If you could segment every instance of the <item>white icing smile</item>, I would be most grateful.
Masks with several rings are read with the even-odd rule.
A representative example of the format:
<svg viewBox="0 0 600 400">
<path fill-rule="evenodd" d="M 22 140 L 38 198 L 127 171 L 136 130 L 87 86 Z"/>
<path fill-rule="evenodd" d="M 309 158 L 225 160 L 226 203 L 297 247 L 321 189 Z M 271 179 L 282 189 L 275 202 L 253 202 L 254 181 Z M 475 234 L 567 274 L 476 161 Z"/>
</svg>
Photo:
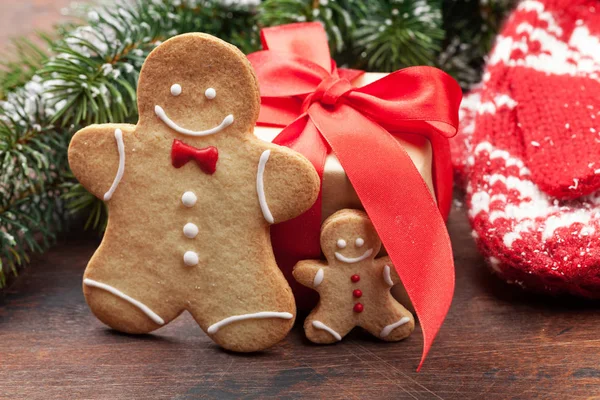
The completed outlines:
<svg viewBox="0 0 600 400">
<path fill-rule="evenodd" d="M 176 131 L 182 134 L 193 136 L 205 136 L 217 133 L 230 125 L 234 122 L 234 118 L 232 114 L 227 115 L 220 124 L 212 128 L 205 130 L 199 131 L 195 131 L 191 130 L 181 127 L 168 117 L 162 107 L 158 105 L 155 105 L 155 113 L 167 126 Z"/>
<path fill-rule="evenodd" d="M 336 259 L 342 262 L 347 263 L 356 263 L 361 261 L 367 258 L 372 254 L 373 250 L 372 248 L 371 248 L 366 251 L 361 256 L 353 258 L 349 257 L 347 257 L 338 252 L 335 252 L 335 255 Z"/>
</svg>

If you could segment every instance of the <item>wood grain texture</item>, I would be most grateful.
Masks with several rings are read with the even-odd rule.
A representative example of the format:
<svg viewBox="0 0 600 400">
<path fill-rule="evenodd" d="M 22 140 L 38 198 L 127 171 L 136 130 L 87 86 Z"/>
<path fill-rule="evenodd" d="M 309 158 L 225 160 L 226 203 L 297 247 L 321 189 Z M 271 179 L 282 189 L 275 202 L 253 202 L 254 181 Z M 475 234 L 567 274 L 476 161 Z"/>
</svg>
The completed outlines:
<svg viewBox="0 0 600 400">
<path fill-rule="evenodd" d="M 456 296 L 447 320 L 422 371 L 414 372 L 420 357 L 422 336 L 418 327 L 411 337 L 400 343 L 382 343 L 357 329 L 337 345 L 325 346 L 312 345 L 303 336 L 301 315 L 292 333 L 277 347 L 261 354 L 241 355 L 222 351 L 207 338 L 187 313 L 154 334 L 138 337 L 120 334 L 106 328 L 93 317 L 83 299 L 81 281 L 85 265 L 98 244 L 98 238 L 66 238 L 50 252 L 36 259 L 20 278 L 0 299 L 0 399 L 132 399 L 260 398 L 427 399 L 579 399 L 600 397 L 600 304 L 565 298 L 555 299 L 527 294 L 498 280 L 484 268 L 471 238 L 464 210 L 453 210 L 449 224 L 455 255 L 457 274 Z"/>
</svg>

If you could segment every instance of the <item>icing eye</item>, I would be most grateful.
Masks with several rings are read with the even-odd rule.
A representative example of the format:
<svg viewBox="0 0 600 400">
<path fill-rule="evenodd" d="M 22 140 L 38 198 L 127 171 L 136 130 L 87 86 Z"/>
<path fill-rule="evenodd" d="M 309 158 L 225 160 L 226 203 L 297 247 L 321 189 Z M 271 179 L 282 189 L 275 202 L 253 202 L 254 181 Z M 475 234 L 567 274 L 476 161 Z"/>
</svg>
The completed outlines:
<svg viewBox="0 0 600 400">
<path fill-rule="evenodd" d="M 341 249 L 345 248 L 347 244 L 345 240 L 343 239 L 338 239 L 337 243 L 337 247 Z"/>
<path fill-rule="evenodd" d="M 182 90 L 181 85 L 179 84 L 173 84 L 170 89 L 172 95 L 174 96 L 178 96 L 181 94 Z"/>
<path fill-rule="evenodd" d="M 216 96 L 216 90 L 213 88 L 207 88 L 205 92 L 205 97 L 210 100 L 214 99 Z"/>
<path fill-rule="evenodd" d="M 360 247 L 359 248 L 363 246 L 364 244 L 364 239 L 363 239 L 359 237 L 359 238 L 356 239 L 355 243 L 356 247 Z"/>
</svg>

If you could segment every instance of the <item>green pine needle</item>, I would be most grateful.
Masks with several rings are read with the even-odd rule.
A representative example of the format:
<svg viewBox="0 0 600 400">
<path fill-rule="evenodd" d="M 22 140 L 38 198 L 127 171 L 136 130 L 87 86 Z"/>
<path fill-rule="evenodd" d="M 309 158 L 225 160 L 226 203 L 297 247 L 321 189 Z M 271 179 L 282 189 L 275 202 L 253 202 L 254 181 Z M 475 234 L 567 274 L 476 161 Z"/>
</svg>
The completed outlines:
<svg viewBox="0 0 600 400">
<path fill-rule="evenodd" d="M 27 263 L 32 253 L 45 251 L 73 218 L 81 216 L 86 219 L 86 227 L 103 231 L 107 221 L 107 209 L 104 203 L 86 191 L 74 178 L 68 167 L 67 147 L 73 133 L 90 123 L 133 122 L 137 120 L 136 88 L 140 69 L 146 57 L 158 44 L 177 34 L 199 31 L 215 35 L 247 52 L 259 50 L 259 27 L 302 21 L 319 21 L 325 26 L 333 56 L 339 65 L 376 71 L 391 71 L 412 65 L 437 65 L 447 70 L 467 86 L 478 80 L 484 55 L 489 51 L 494 35 L 514 0 L 456 0 L 451 2 L 432 0 L 265 0 L 258 7 L 228 0 L 175 0 L 155 1 L 120 1 L 117 5 L 87 8 L 81 22 L 62 25 L 50 36 L 41 36 L 48 50 L 24 39 L 15 41 L 15 60 L 0 65 L 0 115 L 0 289 L 5 285 L 7 273 L 16 274 L 19 266 Z"/>
<path fill-rule="evenodd" d="M 377 7 L 373 7 L 371 19 L 360 21 L 360 25 L 355 33 L 356 41 L 356 54 L 365 61 L 367 70 L 389 72 L 408 66 L 419 65 L 434 65 L 436 55 L 440 48 L 444 35 L 444 31 L 441 27 L 442 21 L 440 3 L 432 1 L 417 0 L 412 2 L 380 2 Z"/>
<path fill-rule="evenodd" d="M 217 2 L 174 0 L 150 3 L 140 0 L 134 3 L 124 2 L 115 7 L 90 9 L 85 20 L 88 25 L 60 28 L 59 39 L 51 43 L 50 57 L 29 42 L 20 41 L 18 54 L 22 67 L 17 69 L 18 62 L 8 65 L 2 79 L 3 87 L 8 89 L 5 101 L 0 104 L 0 228 L 0 289 L 6 282 L 6 271 L 16 274 L 18 266 L 28 262 L 30 253 L 46 251 L 71 216 L 81 214 L 87 217 L 86 227 L 104 231 L 108 213 L 104 203 L 90 194 L 76 182 L 67 165 L 67 149 L 71 135 L 82 127 L 91 123 L 125 122 L 137 120 L 136 88 L 140 68 L 150 51 L 163 41 L 176 34 L 197 31 L 211 32 L 249 51 L 258 48 L 258 29 L 252 29 L 255 10 L 241 7 L 228 8 Z"/>
<path fill-rule="evenodd" d="M 49 56 L 47 50 L 44 50 L 42 46 L 50 46 L 52 42 L 51 37 L 43 33 L 37 33 L 37 36 L 43 44 L 39 45 L 26 38 L 17 38 L 12 41 L 12 57 L 5 61 L 0 62 L 0 99 L 4 99 L 7 93 L 11 92 L 22 86 L 32 78 L 44 62 Z"/>
</svg>

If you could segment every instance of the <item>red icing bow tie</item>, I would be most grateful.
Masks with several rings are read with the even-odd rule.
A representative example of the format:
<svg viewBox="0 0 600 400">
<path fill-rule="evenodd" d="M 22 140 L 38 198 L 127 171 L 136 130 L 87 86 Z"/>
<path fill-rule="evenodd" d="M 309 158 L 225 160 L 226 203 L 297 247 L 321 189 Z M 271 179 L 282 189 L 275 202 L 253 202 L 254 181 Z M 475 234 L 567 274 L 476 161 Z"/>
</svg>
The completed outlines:
<svg viewBox="0 0 600 400">
<path fill-rule="evenodd" d="M 174 139 L 171 154 L 172 165 L 176 168 L 180 168 L 181 167 L 191 160 L 195 161 L 203 172 L 207 174 L 213 174 L 216 170 L 216 165 L 218 158 L 218 151 L 216 147 L 212 146 L 200 149 L 186 144 L 180 140 Z"/>
<path fill-rule="evenodd" d="M 454 272 L 452 251 L 443 216 L 449 213 L 451 199 L 452 175 L 447 138 L 454 136 L 458 125 L 458 108 L 462 94 L 459 85 L 443 71 L 429 67 L 412 67 L 397 71 L 363 87 L 353 87 L 351 82 L 364 72 L 338 68 L 331 59 L 325 31 L 319 23 L 299 23 L 263 29 L 260 33 L 264 50 L 249 55 L 260 85 L 261 107 L 258 124 L 286 127 L 273 142 L 293 149 L 305 155 L 312 163 L 322 178 L 326 156 L 333 152 L 338 158 L 388 252 L 419 317 L 424 337 L 423 361 L 449 309 L 454 289 Z M 285 268 L 302 258 L 316 258 L 320 257 L 319 236 L 321 217 L 321 197 L 312 208 L 300 217 L 272 227 L 272 241 L 280 264 Z M 420 134 L 431 142 L 434 160 L 433 177 L 437 199 L 433 197 L 407 153 L 394 136 L 407 133 Z M 284 255 L 293 262 L 282 261 Z"/>
</svg>

